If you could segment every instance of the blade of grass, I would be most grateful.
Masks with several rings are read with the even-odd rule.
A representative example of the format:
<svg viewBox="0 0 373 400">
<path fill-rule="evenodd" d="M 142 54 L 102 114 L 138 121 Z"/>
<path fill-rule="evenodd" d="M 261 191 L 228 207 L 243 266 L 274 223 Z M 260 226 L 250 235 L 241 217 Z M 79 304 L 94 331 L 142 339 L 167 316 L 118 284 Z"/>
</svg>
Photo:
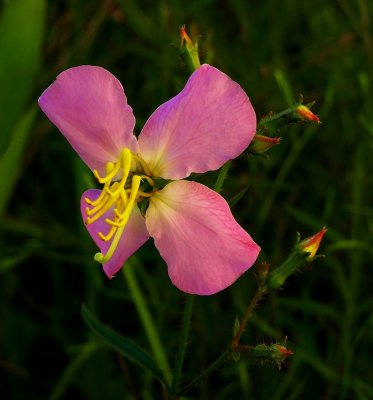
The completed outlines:
<svg viewBox="0 0 373 400">
<path fill-rule="evenodd" d="M 18 0 L 16 1 L 8 1 L 1 17 L 0 22 L 0 52 L 3 56 L 0 62 L 0 84 L 1 88 L 0 95 L 0 122 L 1 130 L 0 155 L 3 154 L 8 145 L 15 126 L 28 100 L 29 100 L 34 83 L 34 79 L 40 64 L 40 52 L 44 30 L 46 0 Z"/>
</svg>

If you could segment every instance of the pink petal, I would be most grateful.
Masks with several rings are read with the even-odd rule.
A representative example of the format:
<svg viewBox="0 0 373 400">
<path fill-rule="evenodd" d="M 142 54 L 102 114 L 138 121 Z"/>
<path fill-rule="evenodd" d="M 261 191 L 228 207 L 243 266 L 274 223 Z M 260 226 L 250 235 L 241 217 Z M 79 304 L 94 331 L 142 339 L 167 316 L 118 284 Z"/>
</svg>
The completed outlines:
<svg viewBox="0 0 373 400">
<path fill-rule="evenodd" d="M 188 176 L 193 172 L 200 173 L 219 168 L 227 161 L 236 157 L 244 151 L 252 140 L 256 130 L 256 116 L 249 99 L 240 86 L 226 75 L 217 69 L 205 64 L 198 69 L 190 78 L 181 93 L 161 106 L 154 112 L 146 123 L 139 137 L 140 154 L 147 162 L 154 175 L 169 179 L 181 179 Z"/>
<path fill-rule="evenodd" d="M 181 290 L 188 293 L 203 295 L 209 295 L 221 291 L 230 285 L 253 265 L 258 255 L 260 248 L 235 220 L 226 201 L 218 194 L 205 186 L 195 182 L 185 181 L 176 181 L 169 184 L 150 199 L 150 204 L 146 214 L 146 224 L 150 235 L 155 239 L 155 244 L 168 266 L 168 273 L 173 283 Z"/>
<path fill-rule="evenodd" d="M 48 117 L 64 135 L 78 154 L 91 169 L 97 168 L 102 175 L 105 171 L 105 166 L 108 161 L 115 162 L 124 146 L 137 153 L 137 142 L 133 132 L 135 121 L 131 108 L 128 104 L 121 83 L 109 72 L 101 67 L 89 66 L 79 66 L 67 70 L 61 73 L 57 78 L 44 92 L 39 99 L 39 105 Z"/>
<path fill-rule="evenodd" d="M 103 267 L 106 274 L 110 278 L 119 271 L 127 259 L 148 240 L 149 234 L 146 227 L 144 218 L 136 205 L 129 219 L 114 255 Z M 106 254 L 111 242 L 105 242 L 99 238 L 98 233 L 101 231 L 104 235 L 108 233 L 110 229 L 109 225 L 105 222 L 105 218 L 113 219 L 113 210 L 111 209 L 106 212 L 102 217 L 95 222 L 85 226 L 102 253 Z M 100 190 L 92 189 L 83 193 L 81 200 L 81 211 L 84 222 L 87 218 L 86 211 L 87 204 L 84 200 L 86 197 L 92 200 L 95 200 L 101 192 Z"/>
</svg>

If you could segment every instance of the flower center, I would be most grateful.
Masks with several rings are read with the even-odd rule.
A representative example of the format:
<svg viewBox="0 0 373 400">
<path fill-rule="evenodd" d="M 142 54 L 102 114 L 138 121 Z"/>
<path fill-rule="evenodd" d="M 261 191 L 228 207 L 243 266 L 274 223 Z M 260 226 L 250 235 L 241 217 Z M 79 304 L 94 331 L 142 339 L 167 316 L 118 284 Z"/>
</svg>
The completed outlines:
<svg viewBox="0 0 373 400">
<path fill-rule="evenodd" d="M 85 222 L 88 225 L 96 221 L 112 208 L 113 214 L 112 219 L 106 217 L 105 221 L 110 227 L 109 231 L 106 235 L 98 231 L 99 238 L 105 242 L 112 241 L 106 254 L 97 253 L 93 259 L 103 264 L 109 261 L 113 255 L 117 247 L 133 209 L 138 202 L 152 196 L 155 184 L 154 180 L 151 177 L 151 172 L 145 162 L 139 156 L 134 154 L 127 148 L 125 148 L 116 163 L 108 162 L 106 165 L 106 176 L 100 177 L 96 169 L 92 172 L 100 184 L 104 185 L 100 196 L 94 200 L 87 198 L 84 199 L 88 206 L 86 209 L 87 218 Z M 118 176 L 122 177 L 118 181 Z"/>
</svg>

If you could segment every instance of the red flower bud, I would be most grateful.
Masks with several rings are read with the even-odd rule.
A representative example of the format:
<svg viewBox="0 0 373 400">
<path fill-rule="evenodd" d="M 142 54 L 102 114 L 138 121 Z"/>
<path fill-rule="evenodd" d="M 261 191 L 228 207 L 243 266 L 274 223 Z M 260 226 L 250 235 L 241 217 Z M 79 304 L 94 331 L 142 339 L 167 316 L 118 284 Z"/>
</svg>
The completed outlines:
<svg viewBox="0 0 373 400">
<path fill-rule="evenodd" d="M 198 51 L 198 42 L 193 43 L 191 39 L 187 33 L 184 25 L 180 28 L 181 38 L 180 51 L 180 55 L 188 66 L 191 72 L 193 72 L 200 67 L 200 63 Z"/>
<path fill-rule="evenodd" d="M 280 143 L 281 142 L 281 138 L 270 137 L 258 134 L 256 134 L 253 139 L 251 145 L 250 144 L 249 150 L 253 153 L 261 154 L 267 151 L 274 146 Z"/>
<path fill-rule="evenodd" d="M 310 253 L 308 257 L 308 259 L 312 259 L 316 254 L 317 252 L 323 237 L 327 230 L 325 226 L 321 231 L 312 236 L 305 239 L 300 242 L 298 246 L 301 251 L 304 252 Z"/>
<path fill-rule="evenodd" d="M 181 38 L 181 46 L 183 46 L 185 41 L 185 45 L 186 47 L 188 46 L 193 49 L 194 45 L 188 34 L 187 34 L 185 25 L 184 25 L 180 28 Z"/>
<path fill-rule="evenodd" d="M 321 122 L 318 116 L 313 113 L 309 108 L 304 105 L 299 105 L 295 110 L 296 112 L 301 118 L 302 119 L 309 121 L 317 122 L 318 124 L 321 123 Z"/>
</svg>

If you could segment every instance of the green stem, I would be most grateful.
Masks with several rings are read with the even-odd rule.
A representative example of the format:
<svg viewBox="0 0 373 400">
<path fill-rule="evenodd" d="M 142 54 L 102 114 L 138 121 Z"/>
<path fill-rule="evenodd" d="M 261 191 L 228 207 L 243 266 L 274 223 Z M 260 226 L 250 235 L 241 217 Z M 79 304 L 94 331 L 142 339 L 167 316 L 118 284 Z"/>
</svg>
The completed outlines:
<svg viewBox="0 0 373 400">
<path fill-rule="evenodd" d="M 251 315 L 257 304 L 262 297 L 264 293 L 263 284 L 262 284 L 260 285 L 259 285 L 257 290 L 254 296 L 251 300 L 245 312 L 243 319 L 241 320 L 239 328 L 232 342 L 232 347 L 233 349 L 238 348 L 241 337 L 245 329 L 249 319 Z"/>
<path fill-rule="evenodd" d="M 165 350 L 162 344 L 157 330 L 146 303 L 145 298 L 141 290 L 131 264 L 127 260 L 127 265 L 122 270 L 132 295 L 133 300 L 141 321 L 158 365 L 165 375 L 167 382 L 170 382 L 171 378 L 170 366 L 169 365 Z"/>
<path fill-rule="evenodd" d="M 231 161 L 229 161 L 223 165 L 219 172 L 219 173 L 218 177 L 214 186 L 214 191 L 218 193 L 221 191 L 223 184 L 228 172 L 229 168 L 231 164 Z"/>
<path fill-rule="evenodd" d="M 186 393 L 205 379 L 223 363 L 228 357 L 231 353 L 231 348 L 228 348 L 207 368 L 199 375 L 188 384 L 181 389 L 177 394 L 177 398 L 185 393 Z"/>
<path fill-rule="evenodd" d="M 298 105 L 297 103 L 295 106 L 290 107 L 286 109 L 281 112 L 269 116 L 262 119 L 258 122 L 257 129 L 258 130 L 267 124 L 277 120 L 289 114 L 294 113 L 295 110 Z"/>
<path fill-rule="evenodd" d="M 194 301 L 194 295 L 187 295 L 186 298 L 185 307 L 183 316 L 182 327 L 180 335 L 180 339 L 178 351 L 178 355 L 176 361 L 171 389 L 171 393 L 175 395 L 179 389 L 181 374 L 185 356 L 188 339 L 190 328 L 190 324 L 192 313 Z"/>
<path fill-rule="evenodd" d="M 300 269 L 303 265 L 307 264 L 308 260 L 308 253 L 305 253 L 298 250 L 295 250 L 281 266 L 271 271 L 263 289 L 265 293 L 270 291 L 279 289 L 285 282 L 289 276 L 293 274 Z"/>
</svg>

